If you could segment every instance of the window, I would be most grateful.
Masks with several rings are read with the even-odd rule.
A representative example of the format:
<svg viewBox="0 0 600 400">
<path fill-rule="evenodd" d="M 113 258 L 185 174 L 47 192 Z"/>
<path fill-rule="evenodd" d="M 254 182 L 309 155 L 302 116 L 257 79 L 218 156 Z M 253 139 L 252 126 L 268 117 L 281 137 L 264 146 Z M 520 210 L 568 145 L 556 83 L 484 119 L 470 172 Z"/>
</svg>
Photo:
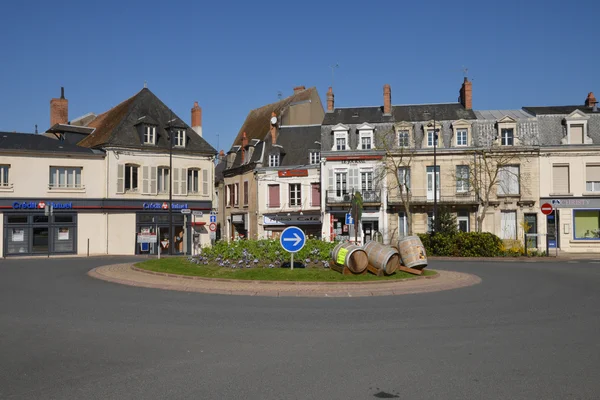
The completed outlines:
<svg viewBox="0 0 600 400">
<path fill-rule="evenodd" d="M 195 194 L 199 193 L 199 171 L 200 170 L 196 169 L 189 168 L 187 172 L 187 186 L 188 193 L 192 193 Z"/>
<path fill-rule="evenodd" d="M 289 205 L 292 206 L 301 206 L 301 185 L 299 184 L 290 184 L 289 187 Z"/>
<path fill-rule="evenodd" d="M 268 207 L 272 208 L 276 208 L 280 207 L 280 194 L 279 185 L 277 184 L 275 185 L 268 185 Z"/>
<path fill-rule="evenodd" d="M 350 127 L 342 124 L 338 124 L 332 128 L 333 138 L 332 151 L 340 151 L 349 149 L 348 134 Z M 360 131 L 360 128 L 364 125 L 362 125 L 356 129 Z"/>
<path fill-rule="evenodd" d="M 361 149 L 364 150 L 370 150 L 372 147 L 372 138 L 369 136 L 365 136 L 361 137 Z"/>
<path fill-rule="evenodd" d="M 432 129 L 427 131 L 427 146 L 429 147 L 433 147 L 434 145 L 434 130 Z M 435 136 L 435 145 L 436 147 L 440 144 L 438 143 L 439 137 L 439 131 L 440 130 L 436 129 Z"/>
<path fill-rule="evenodd" d="M 310 164 L 319 164 L 320 160 L 320 152 L 310 152 L 309 156 Z"/>
<path fill-rule="evenodd" d="M 345 172 L 336 172 L 335 175 L 335 182 L 336 196 L 339 197 L 343 196 L 343 195 L 347 194 L 347 173 Z"/>
<path fill-rule="evenodd" d="M 517 195 L 520 193 L 519 186 L 520 175 L 519 166 L 504 166 L 499 168 L 498 175 L 498 184 L 497 195 Z"/>
<path fill-rule="evenodd" d="M 514 129 L 512 128 L 505 128 L 501 129 L 501 145 L 504 146 L 513 146 L 514 144 Z"/>
<path fill-rule="evenodd" d="M 408 232 L 407 225 L 407 220 L 406 213 L 402 211 L 398 213 L 399 218 L 398 225 L 398 236 L 401 238 L 407 235 L 407 230 Z"/>
<path fill-rule="evenodd" d="M 248 181 L 244 181 L 244 205 L 248 205 L 249 195 L 249 183 Z"/>
<path fill-rule="evenodd" d="M 228 184 L 230 185 L 227 185 L 227 206 L 229 207 L 233 206 L 234 200 L 234 188 L 232 184 Z"/>
<path fill-rule="evenodd" d="M 316 207 L 320 207 L 321 200 L 320 191 L 320 183 L 311 183 L 311 206 Z"/>
<path fill-rule="evenodd" d="M 0 187 L 8 187 L 9 185 L 9 172 L 10 166 L 6 165 L 0 165 Z"/>
<path fill-rule="evenodd" d="M 336 150 L 340 151 L 341 150 L 346 150 L 346 139 L 345 137 L 341 138 L 337 137 L 339 138 L 336 138 Z"/>
<path fill-rule="evenodd" d="M 600 240 L 600 210 L 574 210 L 574 239 L 593 239 Z"/>
<path fill-rule="evenodd" d="M 398 131 L 398 146 L 401 147 L 408 147 L 410 146 L 409 135 L 409 131 L 407 130 L 400 130 L 402 131 Z"/>
<path fill-rule="evenodd" d="M 138 172 L 139 166 L 131 164 L 125 164 L 125 191 L 134 192 L 138 192 Z"/>
<path fill-rule="evenodd" d="M 469 174 L 470 176 L 469 166 L 465 165 L 456 165 L 456 193 L 464 193 L 469 191 Z"/>
<path fill-rule="evenodd" d="M 82 167 L 50 167 L 50 175 L 49 184 L 50 188 L 81 188 L 81 173 Z"/>
<path fill-rule="evenodd" d="M 365 191 L 369 191 L 373 190 L 373 172 L 369 171 L 365 172 L 361 172 L 361 188 L 363 192 Z"/>
<path fill-rule="evenodd" d="M 458 230 L 464 232 L 469 232 L 469 212 L 467 211 L 459 211 L 457 214 L 457 220 Z"/>
<path fill-rule="evenodd" d="M 460 129 L 456 131 L 456 146 L 467 146 L 467 143 L 468 133 L 467 129 Z"/>
<path fill-rule="evenodd" d="M 569 165 L 553 165 L 552 172 L 552 177 L 553 183 L 552 193 L 559 194 L 566 194 L 570 193 L 569 182 Z"/>
<path fill-rule="evenodd" d="M 516 239 L 517 230 L 516 217 L 516 211 L 501 211 L 501 227 L 500 238 L 503 239 L 512 239 L 512 240 Z"/>
<path fill-rule="evenodd" d="M 398 181 L 400 185 L 400 190 L 404 192 L 407 192 L 410 188 L 410 179 L 411 181 L 410 172 L 410 167 L 402 167 L 398 168 Z"/>
<path fill-rule="evenodd" d="M 159 167 L 158 170 L 158 193 L 167 193 L 169 190 L 170 181 L 170 177 L 169 168 L 167 167 Z"/>
<path fill-rule="evenodd" d="M 586 165 L 586 192 L 600 192 L 600 165 Z"/>
<path fill-rule="evenodd" d="M 235 183 L 234 188 L 234 205 L 237 206 L 239 205 L 239 183 Z"/>
<path fill-rule="evenodd" d="M 144 129 L 144 144 L 147 144 L 154 145 L 156 141 L 156 127 L 152 126 L 145 126 Z"/>
<path fill-rule="evenodd" d="M 186 131 L 182 129 L 180 129 L 176 131 L 174 139 L 175 139 L 174 146 L 179 147 L 185 147 L 186 137 Z"/>
<path fill-rule="evenodd" d="M 280 155 L 278 154 L 270 154 L 269 157 L 269 167 L 278 167 L 280 164 Z"/>
</svg>

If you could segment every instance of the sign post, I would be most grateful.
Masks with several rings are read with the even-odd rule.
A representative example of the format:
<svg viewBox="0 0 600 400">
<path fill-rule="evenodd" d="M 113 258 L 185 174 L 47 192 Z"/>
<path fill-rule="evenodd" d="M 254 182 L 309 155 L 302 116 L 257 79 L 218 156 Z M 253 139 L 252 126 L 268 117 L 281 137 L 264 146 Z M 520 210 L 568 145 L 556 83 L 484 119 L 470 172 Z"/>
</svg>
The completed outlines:
<svg viewBox="0 0 600 400">
<path fill-rule="evenodd" d="M 294 226 L 290 226 L 283 231 L 280 237 L 280 243 L 283 249 L 291 254 L 291 268 L 293 271 L 294 265 L 294 254 L 302 249 L 305 245 L 306 239 L 304 232 L 299 228 Z"/>
<path fill-rule="evenodd" d="M 553 208 L 552 204 L 548 203 L 544 203 L 541 207 L 541 210 L 544 215 L 548 216 L 552 213 L 554 208 Z M 549 232 L 547 232 L 546 237 L 546 255 L 549 256 L 549 250 L 550 246 L 549 243 L 550 237 Z M 556 218 L 556 211 L 554 216 L 555 236 L 557 231 L 556 227 L 557 223 Z M 558 246 L 557 238 L 556 235 L 554 239 L 555 241 L 555 248 L 559 247 Z M 548 224 L 547 219 L 546 221 L 546 227 Z"/>
</svg>

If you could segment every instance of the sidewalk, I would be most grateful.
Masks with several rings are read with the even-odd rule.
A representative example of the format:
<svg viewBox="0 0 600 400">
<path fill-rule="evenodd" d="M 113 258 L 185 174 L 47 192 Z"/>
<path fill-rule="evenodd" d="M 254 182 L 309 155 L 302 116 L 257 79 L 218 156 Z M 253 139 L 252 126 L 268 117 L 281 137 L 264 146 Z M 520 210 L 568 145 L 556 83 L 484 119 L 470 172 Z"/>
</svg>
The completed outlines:
<svg viewBox="0 0 600 400">
<path fill-rule="evenodd" d="M 448 290 L 479 284 L 482 280 L 474 275 L 449 271 L 437 271 L 439 275 L 391 281 L 337 283 L 319 282 L 254 281 L 215 279 L 175 275 L 146 271 L 136 268 L 130 263 L 97 267 L 87 273 L 91 277 L 115 283 L 139 287 L 217 294 L 280 297 L 351 297 L 384 296 L 410 294 Z"/>
<path fill-rule="evenodd" d="M 428 256 L 428 260 L 435 261 L 435 260 L 446 261 L 480 261 L 503 262 L 553 262 L 566 261 L 589 260 L 595 260 L 600 261 L 600 253 L 575 253 L 559 252 L 557 257 L 553 251 L 551 251 L 550 256 L 545 256 L 527 257 L 523 256 L 517 257 L 456 257 L 434 256 Z"/>
</svg>

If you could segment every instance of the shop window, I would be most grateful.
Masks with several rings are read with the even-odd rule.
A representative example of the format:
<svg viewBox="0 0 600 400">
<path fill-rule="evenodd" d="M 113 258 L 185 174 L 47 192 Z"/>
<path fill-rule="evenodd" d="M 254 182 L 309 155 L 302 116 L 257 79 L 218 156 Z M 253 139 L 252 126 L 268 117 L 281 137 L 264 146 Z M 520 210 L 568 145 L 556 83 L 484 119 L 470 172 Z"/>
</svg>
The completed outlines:
<svg viewBox="0 0 600 400">
<path fill-rule="evenodd" d="M 50 167 L 49 187 L 52 189 L 63 188 L 70 188 L 68 189 L 80 188 L 82 187 L 81 182 L 81 177 L 82 167 Z"/>
<path fill-rule="evenodd" d="M 57 223 L 70 223 L 74 222 L 74 216 L 71 214 L 58 214 L 54 215 L 54 222 Z"/>
<path fill-rule="evenodd" d="M 574 239 L 600 240 L 600 210 L 574 210 Z"/>
<path fill-rule="evenodd" d="M 7 224 L 24 224 L 28 222 L 28 216 L 26 215 L 8 215 L 7 218 Z"/>
<path fill-rule="evenodd" d="M 33 223 L 48 223 L 48 216 L 42 215 L 34 215 L 33 218 Z"/>
</svg>

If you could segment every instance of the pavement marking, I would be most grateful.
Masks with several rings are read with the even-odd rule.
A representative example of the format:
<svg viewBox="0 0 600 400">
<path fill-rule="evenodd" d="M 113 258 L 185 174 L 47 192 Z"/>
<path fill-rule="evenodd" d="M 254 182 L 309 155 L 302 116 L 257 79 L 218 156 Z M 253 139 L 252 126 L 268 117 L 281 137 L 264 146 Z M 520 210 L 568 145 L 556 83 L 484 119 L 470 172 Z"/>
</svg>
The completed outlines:
<svg viewBox="0 0 600 400">
<path fill-rule="evenodd" d="M 271 282 L 213 279 L 195 277 L 191 279 L 171 274 L 151 274 L 133 267 L 132 263 L 126 263 L 97 267 L 87 273 L 91 277 L 111 282 L 132 286 L 181 291 L 220 294 L 277 297 L 327 297 L 332 298 L 400 295 L 448 290 L 480 284 L 482 280 L 476 275 L 451 271 L 436 270 L 438 275 L 401 280 L 378 282 L 345 282 L 335 283 L 313 282 Z"/>
</svg>

